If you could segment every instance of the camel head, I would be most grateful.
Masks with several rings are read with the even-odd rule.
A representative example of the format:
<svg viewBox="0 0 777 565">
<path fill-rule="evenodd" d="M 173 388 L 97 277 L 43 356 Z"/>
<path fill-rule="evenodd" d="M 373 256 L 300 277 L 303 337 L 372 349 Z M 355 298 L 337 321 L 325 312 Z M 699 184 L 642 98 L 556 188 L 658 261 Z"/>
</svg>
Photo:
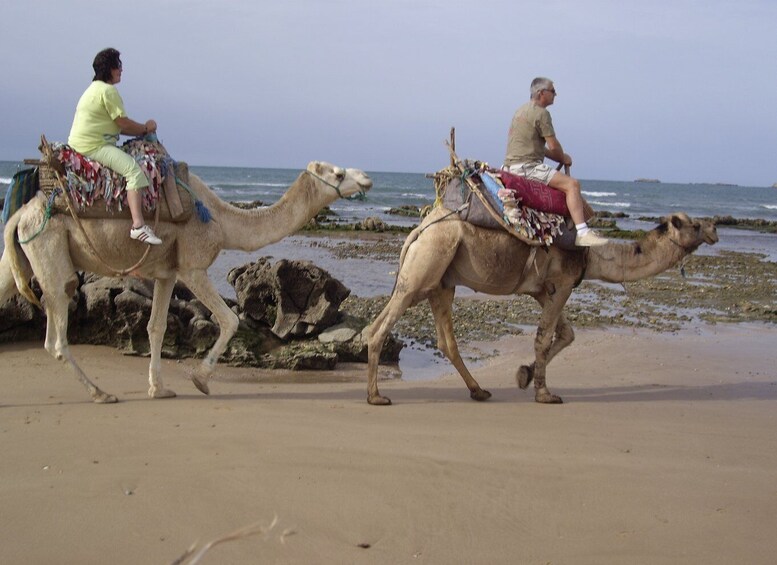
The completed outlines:
<svg viewBox="0 0 777 565">
<path fill-rule="evenodd" d="M 326 162 L 318 161 L 312 161 L 307 165 L 306 172 L 335 191 L 340 198 L 348 198 L 357 195 L 364 195 L 372 186 L 372 182 L 368 175 L 361 170 L 351 168 L 345 169 Z"/>
<path fill-rule="evenodd" d="M 710 245 L 714 244 L 719 241 L 715 225 L 711 222 L 704 220 L 694 220 L 684 213 L 675 213 L 661 219 L 661 224 L 654 229 L 659 236 L 668 236 L 670 240 L 682 248 L 688 253 L 695 251 L 701 244 L 706 243 Z"/>
</svg>

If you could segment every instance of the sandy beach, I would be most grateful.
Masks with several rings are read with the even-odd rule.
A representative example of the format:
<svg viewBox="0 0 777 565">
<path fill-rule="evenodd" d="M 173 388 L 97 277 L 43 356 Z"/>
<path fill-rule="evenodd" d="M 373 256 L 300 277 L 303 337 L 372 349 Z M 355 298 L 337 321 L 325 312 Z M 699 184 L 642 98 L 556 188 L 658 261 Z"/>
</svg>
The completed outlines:
<svg viewBox="0 0 777 565">
<path fill-rule="evenodd" d="M 275 526 L 265 533 L 214 547 L 202 563 L 354 563 L 689 564 L 772 563 L 777 545 L 772 533 L 777 504 L 777 387 L 773 289 L 774 267 L 759 255 L 724 254 L 717 259 L 703 256 L 687 263 L 688 281 L 675 271 L 627 288 L 581 287 L 567 307 L 578 337 L 548 368 L 548 386 L 566 401 L 560 406 L 539 405 L 515 384 L 515 369 L 532 360 L 536 312 L 517 301 L 489 303 L 465 290 L 457 301 L 462 316 L 481 324 L 459 336 L 466 359 L 480 385 L 494 393 L 490 401 L 476 404 L 451 366 L 418 344 L 432 331 L 421 310 L 410 315 L 417 345 L 408 348 L 401 380 L 395 367 L 381 367 L 381 390 L 395 405 L 377 408 L 366 404 L 366 364 L 341 364 L 336 371 L 299 373 L 219 366 L 209 398 L 196 391 L 188 376 L 198 360 L 162 360 L 165 383 L 179 394 L 174 400 L 151 400 L 146 396 L 148 359 L 124 356 L 110 347 L 75 345 L 72 350 L 86 373 L 121 402 L 95 406 L 70 371 L 34 343 L 0 344 L 0 435 L 4 456 L 0 465 L 0 563 L 169 564 L 197 540 L 199 545 L 249 525 Z M 401 237 L 294 237 L 254 254 L 224 253 L 210 273 L 220 280 L 230 269 L 265 254 L 314 260 L 340 278 L 360 297 L 390 293 Z M 491 339 L 509 327 L 516 335 Z"/>
<path fill-rule="evenodd" d="M 170 563 L 197 539 L 202 543 L 249 524 L 279 522 L 269 533 L 216 546 L 205 558 L 204 563 L 673 563 L 771 563 L 777 548 L 773 527 L 777 501 L 777 362 L 773 325 L 721 325 L 675 334 L 640 331 L 586 330 L 551 366 L 548 385 L 567 402 L 559 407 L 534 404 L 532 392 L 516 388 L 514 369 L 532 357 L 532 337 L 520 336 L 478 346 L 503 352 L 472 372 L 495 396 L 486 404 L 471 401 L 459 376 L 451 373 L 427 382 L 383 381 L 380 388 L 396 403 L 388 408 L 367 405 L 363 365 L 348 366 L 313 382 L 288 373 L 221 367 L 207 398 L 194 389 L 186 374 L 196 361 L 163 361 L 165 380 L 180 396 L 169 401 L 146 398 L 147 361 L 98 346 L 73 347 L 88 374 L 122 401 L 115 405 L 93 405 L 72 375 L 35 343 L 3 345 L 0 426 L 4 456 L 0 465 L 0 563 Z"/>
</svg>

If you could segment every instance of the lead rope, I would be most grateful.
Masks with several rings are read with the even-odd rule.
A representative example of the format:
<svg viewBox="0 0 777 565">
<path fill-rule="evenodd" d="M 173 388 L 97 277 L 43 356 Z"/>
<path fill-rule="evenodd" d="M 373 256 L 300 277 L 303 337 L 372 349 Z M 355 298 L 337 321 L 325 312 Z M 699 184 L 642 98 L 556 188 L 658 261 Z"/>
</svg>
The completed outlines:
<svg viewBox="0 0 777 565">
<path fill-rule="evenodd" d="M 30 242 L 39 236 L 42 232 L 47 224 L 48 221 L 51 217 L 51 213 L 54 201 L 56 197 L 61 191 L 58 187 L 52 191 L 49 197 L 45 211 L 43 221 L 41 225 L 37 231 L 29 238 L 25 240 L 19 240 L 19 244 L 26 244 Z"/>
<path fill-rule="evenodd" d="M 125 269 L 118 269 L 110 265 L 100 254 L 96 249 L 83 226 L 76 212 L 71 200 L 69 193 L 65 188 L 67 186 L 60 173 L 57 169 L 52 167 L 59 182 L 63 190 L 67 206 L 76 224 L 82 233 L 90 250 L 98 259 L 106 267 L 116 275 L 120 276 L 124 276 L 138 269 L 145 261 L 149 254 L 151 249 L 151 245 L 147 243 L 147 247 L 141 258 L 132 266 Z M 156 232 L 159 216 L 160 208 L 160 204 L 158 201 L 155 209 L 154 228 Z"/>
</svg>

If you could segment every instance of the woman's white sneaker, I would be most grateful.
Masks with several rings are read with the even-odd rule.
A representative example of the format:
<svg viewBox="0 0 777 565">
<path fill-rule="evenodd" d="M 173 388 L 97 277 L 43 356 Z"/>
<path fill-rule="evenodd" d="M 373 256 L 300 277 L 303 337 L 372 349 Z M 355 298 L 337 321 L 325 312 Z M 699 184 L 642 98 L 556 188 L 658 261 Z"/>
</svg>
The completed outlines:
<svg viewBox="0 0 777 565">
<path fill-rule="evenodd" d="M 144 225 L 139 228 L 132 228 L 130 232 L 130 238 L 151 245 L 158 245 L 162 243 L 162 240 L 156 236 L 151 228 L 147 225 Z"/>
<path fill-rule="evenodd" d="M 599 246 L 607 244 L 608 242 L 607 238 L 602 237 L 593 230 L 590 229 L 583 234 L 577 234 L 575 240 L 575 245 L 580 247 L 584 247 Z"/>
</svg>

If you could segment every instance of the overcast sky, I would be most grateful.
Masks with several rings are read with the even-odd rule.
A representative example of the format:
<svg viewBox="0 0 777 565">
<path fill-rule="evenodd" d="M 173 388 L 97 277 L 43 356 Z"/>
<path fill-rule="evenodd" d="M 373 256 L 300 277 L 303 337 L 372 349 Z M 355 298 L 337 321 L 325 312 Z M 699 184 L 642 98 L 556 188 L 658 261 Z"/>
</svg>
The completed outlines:
<svg viewBox="0 0 777 565">
<path fill-rule="evenodd" d="M 777 182 L 777 2 L 773 0 L 569 0 L 477 0 L 165 0 L 101 1 L 1 0 L 0 161 L 36 156 L 39 135 L 65 142 L 77 100 L 93 78 L 91 63 L 97 51 L 110 46 L 121 50 L 124 74 L 118 87 L 131 119 L 157 119 L 160 138 L 174 158 L 196 165 L 302 168 L 312 159 L 373 171 L 432 172 L 448 164 L 444 139 L 456 126 L 458 155 L 502 165 L 509 122 L 516 108 L 528 99 L 528 86 L 535 76 L 551 77 L 559 94 L 551 110 L 559 141 L 574 160 L 573 174 L 584 179 L 627 180 L 649 176 L 667 182 L 718 182 L 763 186 Z"/>
</svg>

